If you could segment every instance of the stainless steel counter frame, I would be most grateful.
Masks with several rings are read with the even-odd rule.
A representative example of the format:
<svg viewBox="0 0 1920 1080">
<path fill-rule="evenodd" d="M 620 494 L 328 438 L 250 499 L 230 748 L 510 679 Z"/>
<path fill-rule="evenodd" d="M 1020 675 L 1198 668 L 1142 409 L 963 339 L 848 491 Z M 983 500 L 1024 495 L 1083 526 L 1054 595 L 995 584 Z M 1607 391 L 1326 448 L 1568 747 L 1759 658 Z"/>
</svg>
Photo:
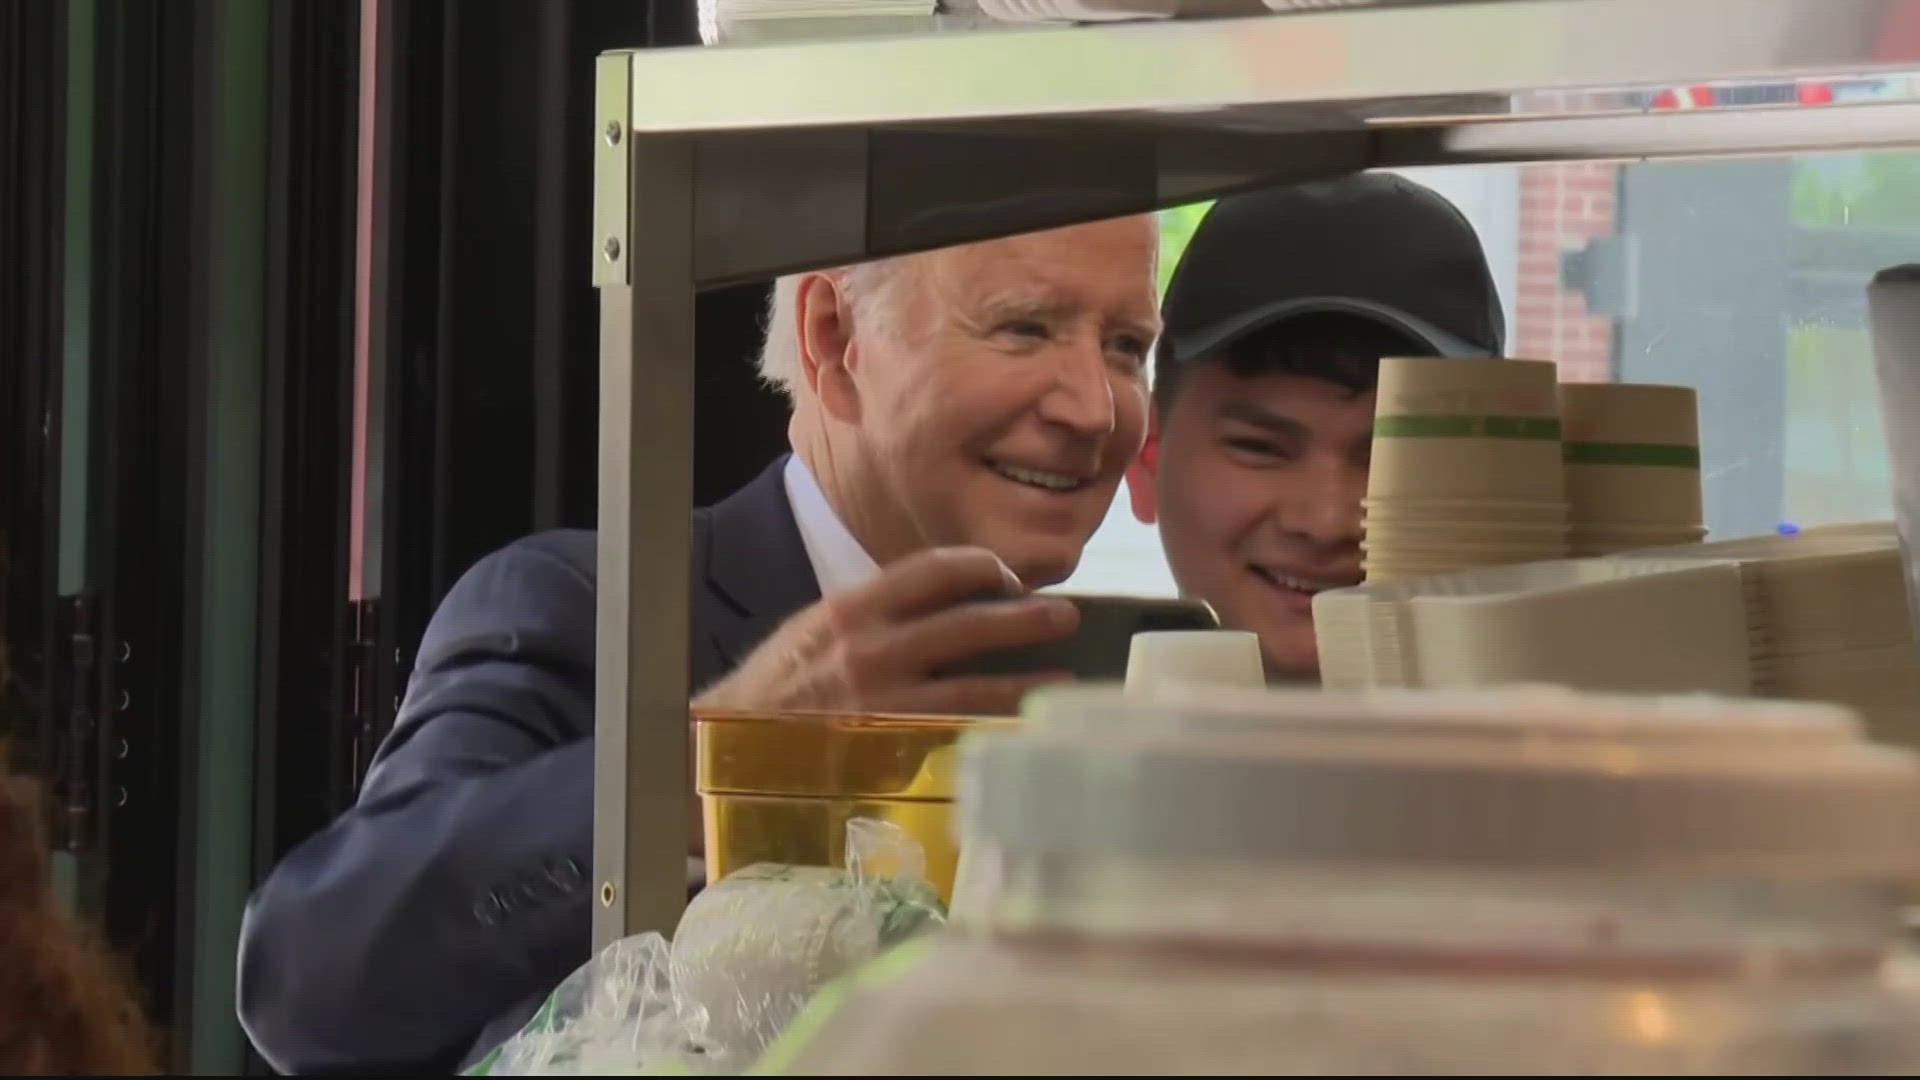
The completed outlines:
<svg viewBox="0 0 1920 1080">
<path fill-rule="evenodd" d="M 1766 154 L 1920 144 L 1920 102 L 1673 112 L 1583 112 L 1573 106 L 1513 115 L 1514 94 L 1920 70 L 1920 0 L 1485 0 L 1214 21 L 961 32 L 929 37 L 610 53 L 598 59 L 595 280 L 602 291 L 597 744 L 595 805 L 596 947 L 643 930 L 671 931 L 684 904 L 690 790 L 686 676 L 695 291 L 705 287 L 1161 207 L 1264 184 L 1385 166 Z"/>
</svg>

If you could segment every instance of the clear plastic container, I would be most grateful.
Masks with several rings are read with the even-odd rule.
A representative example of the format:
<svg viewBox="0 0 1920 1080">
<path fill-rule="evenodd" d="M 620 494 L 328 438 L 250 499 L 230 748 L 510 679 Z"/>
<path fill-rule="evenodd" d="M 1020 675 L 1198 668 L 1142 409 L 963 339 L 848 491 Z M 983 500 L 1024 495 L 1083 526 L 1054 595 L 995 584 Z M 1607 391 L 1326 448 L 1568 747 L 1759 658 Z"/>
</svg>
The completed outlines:
<svg viewBox="0 0 1920 1080">
<path fill-rule="evenodd" d="M 1026 731 L 979 739 L 969 749 L 961 801 L 967 829 L 999 845 L 1002 877 L 984 918 L 916 945 L 814 1005 L 762 1070 L 808 1074 L 1880 1074 L 1920 1069 L 1920 998 L 1901 948 L 1903 887 L 1914 878 L 1920 774 L 1908 753 L 1865 744 L 1840 710 L 1750 702 L 1599 699 L 1561 693 L 1360 697 L 1295 694 L 1188 695 L 1151 704 L 1078 689 L 1041 700 Z"/>
</svg>

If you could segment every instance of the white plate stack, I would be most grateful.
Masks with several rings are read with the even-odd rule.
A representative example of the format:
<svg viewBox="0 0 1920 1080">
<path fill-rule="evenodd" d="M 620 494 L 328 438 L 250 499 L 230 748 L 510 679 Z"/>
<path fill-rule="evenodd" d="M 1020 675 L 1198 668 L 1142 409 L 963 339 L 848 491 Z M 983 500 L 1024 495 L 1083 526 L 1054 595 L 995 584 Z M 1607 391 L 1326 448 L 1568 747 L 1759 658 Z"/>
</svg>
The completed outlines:
<svg viewBox="0 0 1920 1080">
<path fill-rule="evenodd" d="M 1696 543 L 1704 538 L 1697 396 L 1692 388 L 1639 384 L 1563 384 L 1559 389 L 1570 525 L 1569 548 L 1574 556 L 1604 555 L 1628 550 Z"/>
<path fill-rule="evenodd" d="M 1746 695 L 1753 681 L 1743 580 L 1736 562 L 1646 559 L 1628 560 L 1566 560 L 1461 572 L 1398 583 L 1375 583 L 1323 593 L 1314 600 L 1314 617 L 1323 684 L 1332 689 L 1493 687 L 1521 683 L 1546 683 L 1583 689 L 1634 692 L 1712 691 Z"/>
<path fill-rule="evenodd" d="M 1372 457 L 1365 508 L 1365 568 L 1368 581 L 1390 582 L 1477 568 L 1560 558 L 1567 554 L 1567 512 L 1555 365 L 1537 360 L 1385 358 L 1380 365 Z"/>
<path fill-rule="evenodd" d="M 1920 663 L 1906 591 L 1905 560 L 1892 522 L 1820 527 L 1785 536 L 1765 536 L 1633 553 L 1624 559 L 1644 558 L 1666 564 L 1689 557 L 1738 561 L 1743 577 L 1756 695 L 1845 704 L 1859 712 L 1879 739 L 1911 746 L 1920 745 Z"/>
<path fill-rule="evenodd" d="M 1174 18 L 1183 12 L 1182 0 L 978 0 L 981 11 L 1000 21 L 1018 23 L 1061 23 L 1122 21 Z"/>
<path fill-rule="evenodd" d="M 1593 690 L 1710 691 L 1833 703 L 1856 711 L 1879 740 L 1920 748 L 1920 658 L 1907 597 L 1904 554 L 1892 522 L 1817 527 L 1799 533 L 1628 551 L 1618 555 L 1462 572 L 1325 592 L 1315 599 L 1314 616 L 1324 684 L 1331 688 L 1425 687 L 1454 689 L 1540 681 Z"/>
<path fill-rule="evenodd" d="M 1237 18 L 1278 13 L 1311 13 L 1396 3 L 1463 3 L 1467 0 L 931 0 L 909 3 L 898 0 L 696 0 L 702 40 L 707 45 L 826 40 L 980 30 L 1045 24 L 1062 25 L 1144 20 Z M 1503 94 L 1445 99 L 1437 104 L 1445 111 L 1474 115 L 1507 111 L 1511 100 Z M 1404 103 L 1388 103 L 1389 113 L 1404 110 Z M 1425 116 L 1436 106 L 1422 98 Z"/>
<path fill-rule="evenodd" d="M 1183 18 L 1199 19 L 1258 15 L 1273 12 L 1292 14 L 1381 5 L 1382 0 L 976 0 L 981 12 L 997 21 L 1018 24 L 1063 24 Z"/>
<path fill-rule="evenodd" d="M 866 36 L 914 35 L 949 29 L 966 29 L 993 25 L 995 21 L 980 11 L 975 0 L 942 3 L 938 0 L 697 0 L 697 13 L 703 43 L 710 45 L 841 39 Z"/>
<path fill-rule="evenodd" d="M 1313 615 L 1322 687 L 1330 689 L 1413 688 L 1421 686 L 1418 655 L 1407 603 L 1419 581 L 1401 584 L 1375 583 L 1320 593 L 1313 600 Z"/>
</svg>

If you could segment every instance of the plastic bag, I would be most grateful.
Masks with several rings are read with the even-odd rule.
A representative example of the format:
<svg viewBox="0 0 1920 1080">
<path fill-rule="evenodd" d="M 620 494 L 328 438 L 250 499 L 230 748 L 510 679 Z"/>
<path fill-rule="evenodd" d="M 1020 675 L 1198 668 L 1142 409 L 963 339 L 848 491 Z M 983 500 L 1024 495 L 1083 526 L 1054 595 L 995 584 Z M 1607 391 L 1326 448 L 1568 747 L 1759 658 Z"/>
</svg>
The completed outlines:
<svg viewBox="0 0 1920 1080">
<path fill-rule="evenodd" d="M 708 887 L 689 904 L 671 945 L 658 934 L 644 934 L 615 943 L 564 981 L 525 1028 L 472 1070 L 469 1075 L 622 1075 L 723 1074 L 744 1072 L 823 985 L 837 979 L 902 940 L 946 921 L 938 895 L 926 881 L 924 852 L 912 838 L 892 823 L 859 818 L 848 823 L 847 870 L 762 864 L 750 866 Z"/>
<path fill-rule="evenodd" d="M 701 1038 L 707 1023 L 697 1006 L 683 1004 L 672 991 L 668 943 L 660 934 L 647 933 L 616 942 L 575 972 L 552 993 L 532 1020 L 515 1036 L 470 1070 L 468 1075 L 667 1075 L 706 1072 L 726 1066 L 710 1062 Z"/>
</svg>

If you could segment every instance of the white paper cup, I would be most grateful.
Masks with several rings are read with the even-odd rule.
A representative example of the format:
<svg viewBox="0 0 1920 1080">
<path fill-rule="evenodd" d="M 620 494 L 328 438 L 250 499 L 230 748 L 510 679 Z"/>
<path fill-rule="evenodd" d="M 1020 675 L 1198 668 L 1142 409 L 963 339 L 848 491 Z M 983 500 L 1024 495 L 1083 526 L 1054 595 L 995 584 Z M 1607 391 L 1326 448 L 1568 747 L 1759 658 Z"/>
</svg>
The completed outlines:
<svg viewBox="0 0 1920 1080">
<path fill-rule="evenodd" d="M 1220 631 L 1154 631 L 1135 634 L 1132 639 L 1125 686 L 1131 692 L 1178 686 L 1217 686 L 1261 689 L 1266 683 L 1258 635 L 1247 631 L 1224 630 Z"/>
</svg>

